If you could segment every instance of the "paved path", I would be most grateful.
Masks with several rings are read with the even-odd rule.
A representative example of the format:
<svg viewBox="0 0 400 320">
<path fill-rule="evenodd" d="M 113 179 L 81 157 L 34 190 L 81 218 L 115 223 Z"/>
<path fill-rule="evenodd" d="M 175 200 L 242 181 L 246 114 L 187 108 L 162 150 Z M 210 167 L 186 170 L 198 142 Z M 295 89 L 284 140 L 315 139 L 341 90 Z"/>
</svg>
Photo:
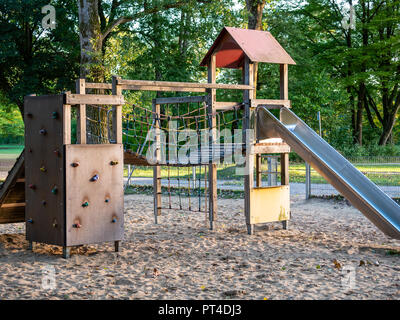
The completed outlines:
<svg viewBox="0 0 400 320">
<path fill-rule="evenodd" d="M 339 194 L 331 185 L 327 184 L 312 184 L 311 194 L 316 196 L 331 195 L 337 195 Z M 228 180 L 218 180 L 217 185 L 218 189 L 225 190 L 243 190 L 243 185 L 240 184 L 240 181 Z M 305 183 L 290 183 L 290 187 L 291 195 L 300 196 L 305 196 Z M 392 197 L 400 197 L 400 187 L 394 186 L 379 186 L 382 190 Z M 153 185 L 153 178 L 133 178 L 130 184 L 137 185 Z M 179 185 L 182 187 L 188 187 L 188 181 L 182 178 L 178 184 L 178 179 L 170 179 L 170 187 L 178 187 Z M 168 179 L 162 179 L 162 186 L 168 186 Z M 201 181 L 201 187 L 204 187 L 204 181 Z M 191 188 L 193 188 L 193 181 L 191 181 Z M 125 184 L 127 180 L 125 177 Z M 196 188 L 198 185 L 196 183 Z M 267 186 L 266 184 L 262 186 Z"/>
</svg>

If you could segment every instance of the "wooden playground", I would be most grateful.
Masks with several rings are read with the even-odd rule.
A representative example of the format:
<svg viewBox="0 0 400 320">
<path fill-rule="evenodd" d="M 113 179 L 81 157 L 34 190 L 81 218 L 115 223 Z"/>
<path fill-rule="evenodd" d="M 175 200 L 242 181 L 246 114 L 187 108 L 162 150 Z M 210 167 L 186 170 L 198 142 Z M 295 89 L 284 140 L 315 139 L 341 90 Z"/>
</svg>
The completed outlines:
<svg viewBox="0 0 400 320">
<path fill-rule="evenodd" d="M 25 149 L 8 176 L 0 191 L 0 223 L 26 222 L 26 238 L 32 251 L 36 242 L 63 246 L 63 257 L 69 257 L 71 247 L 113 241 L 117 252 L 124 234 L 123 164 L 153 167 L 153 195 L 155 224 L 164 209 L 173 209 L 171 201 L 163 207 L 161 188 L 161 166 L 174 167 L 195 167 L 204 175 L 204 181 L 198 183 L 198 206 L 178 207 L 178 210 L 200 211 L 208 214 L 209 226 L 212 230 L 218 222 L 217 185 L 217 164 L 226 158 L 242 160 L 244 187 L 244 219 L 248 234 L 254 234 L 254 225 L 280 221 L 287 230 L 291 214 L 289 180 L 289 146 L 276 131 L 271 134 L 262 123 L 264 115 L 258 112 L 259 108 L 288 110 L 291 106 L 288 93 L 288 66 L 296 63 L 268 32 L 231 28 L 225 27 L 200 63 L 208 69 L 207 83 L 126 80 L 114 75 L 111 83 L 90 83 L 81 78 L 76 81 L 76 93 L 67 92 L 50 96 L 26 96 L 25 101 Z M 280 67 L 280 100 L 257 99 L 254 84 L 256 63 L 273 63 Z M 136 91 L 176 92 L 177 96 L 152 99 L 152 109 L 137 105 L 129 106 L 129 113 L 123 113 L 124 98 L 123 91 Z M 262 188 L 261 159 L 264 154 L 280 154 L 280 185 Z M 242 69 L 242 84 L 216 84 L 216 68 Z M 216 90 L 240 90 L 243 95 L 242 101 L 229 102 L 217 101 Z M 180 140 L 176 137 L 184 130 L 196 133 L 194 140 Z M 183 147 L 195 150 L 182 160 L 176 153 Z M 72 137 L 72 117 L 76 117 L 76 138 Z M 221 131 L 233 133 L 229 141 L 219 135 Z M 179 92 L 196 93 L 196 96 L 178 96 Z"/>
</svg>

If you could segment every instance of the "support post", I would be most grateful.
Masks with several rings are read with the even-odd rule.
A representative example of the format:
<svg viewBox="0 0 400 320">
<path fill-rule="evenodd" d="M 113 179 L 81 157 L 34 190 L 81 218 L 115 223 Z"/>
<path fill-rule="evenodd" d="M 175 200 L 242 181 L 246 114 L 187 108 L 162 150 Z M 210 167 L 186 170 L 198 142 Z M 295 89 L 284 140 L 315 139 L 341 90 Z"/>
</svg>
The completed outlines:
<svg viewBox="0 0 400 320">
<path fill-rule="evenodd" d="M 309 199 L 311 195 L 311 169 L 309 163 L 306 162 L 305 164 L 306 172 L 306 177 L 305 186 L 306 190 L 305 191 L 306 195 L 306 199 Z"/>
<path fill-rule="evenodd" d="M 116 252 L 120 252 L 120 241 L 115 241 L 114 244 L 114 251 Z"/>
<path fill-rule="evenodd" d="M 64 259 L 66 259 L 70 258 L 71 247 L 63 246 L 63 253 L 62 255 Z"/>
<path fill-rule="evenodd" d="M 253 145 L 254 141 L 250 141 L 251 137 L 248 134 L 247 130 L 254 129 L 251 123 L 252 114 L 251 101 L 253 98 L 254 90 L 243 90 L 243 100 L 245 109 L 243 123 L 243 139 L 246 145 L 246 151 L 244 179 L 244 208 L 248 233 L 250 235 L 254 233 L 254 226 L 250 224 L 251 208 L 251 191 L 254 187 L 254 162 Z M 243 84 L 253 86 L 254 84 L 254 65 L 246 55 L 244 59 L 243 74 Z"/>
<path fill-rule="evenodd" d="M 209 151 L 210 149 L 209 156 L 209 214 L 210 230 L 213 230 L 215 226 L 215 222 L 217 218 L 217 165 L 213 163 L 214 158 L 213 157 L 215 148 L 216 138 L 217 133 L 216 130 L 216 89 L 207 89 L 208 94 L 209 98 L 208 100 L 207 111 L 209 119 Z M 208 65 L 208 83 L 216 83 L 216 56 L 214 52 L 210 58 Z"/>
<path fill-rule="evenodd" d="M 280 67 L 280 99 L 283 100 L 289 100 L 288 93 L 288 64 L 281 64 Z M 287 153 L 282 153 L 281 156 L 281 185 L 289 185 L 289 154 Z M 283 222 L 283 227 L 286 231 L 287 230 L 289 226 L 289 221 L 287 220 Z"/>
<path fill-rule="evenodd" d="M 113 117 L 112 126 L 114 139 L 114 143 L 118 144 L 122 144 L 122 105 L 117 105 L 112 107 L 112 113 Z M 115 95 L 122 95 L 122 86 L 118 84 L 118 80 L 122 79 L 121 78 L 113 75 L 112 80 L 112 94 Z"/>
<path fill-rule="evenodd" d="M 161 214 L 161 165 L 157 165 L 153 167 L 153 184 L 154 206 L 154 212 L 155 224 L 159 223 L 158 222 L 158 218 Z M 154 125 L 155 131 L 155 145 L 156 143 L 155 156 L 156 162 L 159 163 L 161 159 L 161 151 L 160 128 L 160 105 L 156 104 L 156 100 L 153 99 L 152 107 L 155 126 Z"/>
<path fill-rule="evenodd" d="M 256 154 L 256 187 L 262 187 L 262 176 L 261 172 L 262 168 L 262 164 L 261 160 L 262 160 L 261 154 Z"/>
<path fill-rule="evenodd" d="M 86 144 L 87 142 L 86 120 L 86 105 L 84 104 L 79 104 L 77 110 L 77 143 L 80 144 Z M 86 89 L 85 85 L 86 85 L 85 79 L 77 79 L 76 82 L 76 93 L 79 94 L 84 94 L 86 93 Z"/>
</svg>

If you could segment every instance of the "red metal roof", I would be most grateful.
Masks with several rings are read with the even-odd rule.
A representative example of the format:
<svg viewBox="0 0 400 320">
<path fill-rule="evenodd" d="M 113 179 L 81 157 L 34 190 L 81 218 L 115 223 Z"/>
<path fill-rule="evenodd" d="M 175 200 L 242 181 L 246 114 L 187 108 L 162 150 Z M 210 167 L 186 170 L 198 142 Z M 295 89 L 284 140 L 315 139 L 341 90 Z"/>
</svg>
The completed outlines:
<svg viewBox="0 0 400 320">
<path fill-rule="evenodd" d="M 262 62 L 282 64 L 297 64 L 282 47 L 279 43 L 269 32 L 247 29 L 242 29 L 230 27 L 224 27 L 203 59 L 200 65 L 205 67 L 208 63 L 210 55 L 215 51 L 216 53 L 216 64 L 217 68 L 240 68 L 243 64 L 243 60 L 245 55 L 253 62 Z"/>
</svg>

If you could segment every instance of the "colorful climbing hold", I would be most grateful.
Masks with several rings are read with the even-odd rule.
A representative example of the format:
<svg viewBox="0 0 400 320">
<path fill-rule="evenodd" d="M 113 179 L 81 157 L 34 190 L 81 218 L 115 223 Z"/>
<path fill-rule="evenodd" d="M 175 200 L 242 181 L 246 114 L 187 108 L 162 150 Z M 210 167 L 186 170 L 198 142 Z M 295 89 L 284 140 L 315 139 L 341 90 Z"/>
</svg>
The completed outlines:
<svg viewBox="0 0 400 320">
<path fill-rule="evenodd" d="M 88 201 L 84 201 L 86 202 L 82 203 L 82 207 L 88 207 L 89 205 Z"/>
<path fill-rule="evenodd" d="M 97 174 L 93 176 L 90 180 L 90 181 L 94 182 L 98 180 L 99 178 L 99 177 Z"/>
<path fill-rule="evenodd" d="M 57 186 L 54 186 L 52 190 L 51 191 L 52 194 L 57 194 L 58 193 L 58 189 Z"/>
<path fill-rule="evenodd" d="M 116 223 L 117 221 L 118 220 L 114 217 L 112 220 L 112 223 Z"/>
<path fill-rule="evenodd" d="M 28 188 L 29 187 L 31 189 L 36 189 L 36 186 L 33 184 L 29 184 Z"/>
<path fill-rule="evenodd" d="M 32 224 L 33 223 L 33 219 L 31 218 L 30 217 L 27 221 L 27 223 L 31 223 Z"/>
<path fill-rule="evenodd" d="M 58 119 L 58 113 L 57 112 L 53 112 L 52 114 L 52 118 L 54 119 Z"/>
<path fill-rule="evenodd" d="M 113 166 L 118 164 L 120 162 L 116 161 L 111 161 L 110 164 L 111 165 Z"/>
<path fill-rule="evenodd" d="M 46 135 L 47 131 L 45 129 L 41 129 L 39 132 L 41 133 L 39 134 Z"/>
<path fill-rule="evenodd" d="M 81 228 L 81 224 L 80 223 L 76 223 L 71 226 L 74 228 Z"/>
<path fill-rule="evenodd" d="M 43 207 L 44 206 L 48 203 L 44 200 L 42 202 Z"/>
<path fill-rule="evenodd" d="M 40 169 L 41 172 L 46 172 L 47 170 L 43 165 Z"/>
<path fill-rule="evenodd" d="M 73 167 L 78 167 L 79 165 L 79 163 L 75 162 L 70 165 Z"/>
<path fill-rule="evenodd" d="M 109 198 L 106 198 L 105 201 L 107 203 L 110 201 Z"/>
</svg>

